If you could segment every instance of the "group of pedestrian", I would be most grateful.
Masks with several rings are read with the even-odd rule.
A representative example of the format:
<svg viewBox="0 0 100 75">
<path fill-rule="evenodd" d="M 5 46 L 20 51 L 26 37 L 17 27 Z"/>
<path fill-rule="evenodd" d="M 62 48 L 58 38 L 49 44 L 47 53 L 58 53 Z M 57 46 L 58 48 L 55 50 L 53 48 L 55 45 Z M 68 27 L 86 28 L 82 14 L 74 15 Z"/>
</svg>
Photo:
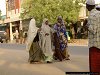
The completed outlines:
<svg viewBox="0 0 100 75">
<path fill-rule="evenodd" d="M 70 26 L 69 30 L 70 28 L 69 32 L 71 33 L 69 33 L 72 40 L 74 43 L 74 39 L 87 39 L 88 35 L 88 31 L 83 27 L 84 20 L 80 20 L 82 21 L 73 22 L 72 20 L 69 24 Z"/>
<path fill-rule="evenodd" d="M 68 41 L 66 32 L 66 28 L 65 25 L 61 16 L 60 15 L 57 19 L 57 24 L 56 22 L 53 28 L 51 26 L 50 28 L 49 21 L 49 20 L 45 18 L 43 21 L 41 28 L 36 27 L 36 22 L 34 18 L 31 19 L 29 26 L 27 41 L 26 44 L 27 42 L 27 47 L 26 45 L 28 52 L 29 50 L 29 60 L 27 60 L 31 63 L 41 63 L 45 62 L 48 63 L 52 63 L 54 59 L 55 60 L 63 61 L 66 60 L 70 60 L 69 58 L 68 49 L 67 51 L 68 45 L 67 46 Z"/>
<path fill-rule="evenodd" d="M 27 47 L 26 45 L 28 52 L 29 50 L 29 60 L 27 60 L 31 63 L 42 63 L 44 62 L 51 63 L 54 61 L 52 60 L 57 60 L 61 61 L 65 60 L 69 60 L 68 47 L 68 39 L 66 33 L 66 28 L 63 20 L 62 17 L 58 17 L 57 19 L 57 23 L 55 23 L 53 28 L 52 29 L 49 25 L 49 21 L 48 19 L 44 19 L 42 24 L 41 28 L 36 27 L 36 23 L 34 18 L 31 19 L 29 26 L 27 41 Z M 90 68 L 90 72 L 98 72 L 99 74 L 100 70 L 100 6 L 95 8 L 96 5 L 94 0 L 87 0 L 86 3 L 86 7 L 90 12 L 88 19 L 84 21 L 83 27 L 88 30 L 89 44 L 89 60 Z M 100 75 L 98 74 L 92 74 L 95 75 Z"/>
<path fill-rule="evenodd" d="M 27 33 L 24 29 L 23 27 L 23 30 L 18 30 L 18 28 L 16 27 L 14 32 L 13 35 L 13 39 L 15 39 L 16 43 L 20 43 L 21 44 L 25 43 L 27 37 Z"/>
</svg>

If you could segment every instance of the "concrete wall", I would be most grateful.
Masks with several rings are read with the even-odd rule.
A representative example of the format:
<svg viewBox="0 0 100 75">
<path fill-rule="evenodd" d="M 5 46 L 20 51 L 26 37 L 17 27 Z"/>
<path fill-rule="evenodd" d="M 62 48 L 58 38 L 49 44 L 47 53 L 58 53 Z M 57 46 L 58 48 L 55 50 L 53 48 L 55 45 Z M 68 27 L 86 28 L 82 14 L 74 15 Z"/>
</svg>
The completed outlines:
<svg viewBox="0 0 100 75">
<path fill-rule="evenodd" d="M 79 19 L 83 19 L 87 17 L 86 14 L 86 6 L 84 4 L 80 9 L 79 15 Z"/>
</svg>

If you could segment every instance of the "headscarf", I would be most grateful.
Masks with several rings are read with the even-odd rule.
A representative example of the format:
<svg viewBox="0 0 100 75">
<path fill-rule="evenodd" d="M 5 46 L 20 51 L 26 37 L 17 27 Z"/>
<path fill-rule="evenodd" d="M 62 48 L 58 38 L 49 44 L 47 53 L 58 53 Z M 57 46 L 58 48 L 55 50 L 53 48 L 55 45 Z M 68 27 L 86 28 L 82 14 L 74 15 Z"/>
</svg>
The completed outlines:
<svg viewBox="0 0 100 75">
<path fill-rule="evenodd" d="M 60 19 L 62 21 L 61 24 L 64 25 L 64 21 L 62 17 L 63 16 L 58 16 L 57 20 Z"/>
<path fill-rule="evenodd" d="M 30 22 L 29 27 L 28 33 L 27 42 L 26 41 L 27 44 L 26 49 L 29 51 L 33 41 L 36 35 L 39 28 L 36 27 L 36 23 L 34 18 L 32 18 Z"/>
<path fill-rule="evenodd" d="M 41 28 L 41 32 L 43 35 L 43 32 L 46 27 L 46 26 L 45 22 L 49 20 L 46 18 L 44 18 L 43 21 Z"/>
<path fill-rule="evenodd" d="M 58 16 L 57 20 L 58 19 L 61 19 L 62 21 L 62 16 Z"/>
<path fill-rule="evenodd" d="M 60 16 L 58 16 L 57 20 L 60 19 L 61 21 L 61 26 L 59 27 L 57 22 L 54 26 L 54 29 L 57 34 L 58 37 L 60 37 L 60 34 L 61 32 L 64 33 L 64 34 L 67 39 L 66 30 L 66 29 L 63 18 Z"/>
<path fill-rule="evenodd" d="M 45 22 L 49 20 L 46 18 L 43 19 L 42 27 L 41 28 L 46 25 Z"/>
<path fill-rule="evenodd" d="M 29 25 L 29 30 L 28 31 L 34 32 L 35 31 L 39 28 L 36 27 L 36 22 L 34 18 L 32 18 Z"/>
</svg>

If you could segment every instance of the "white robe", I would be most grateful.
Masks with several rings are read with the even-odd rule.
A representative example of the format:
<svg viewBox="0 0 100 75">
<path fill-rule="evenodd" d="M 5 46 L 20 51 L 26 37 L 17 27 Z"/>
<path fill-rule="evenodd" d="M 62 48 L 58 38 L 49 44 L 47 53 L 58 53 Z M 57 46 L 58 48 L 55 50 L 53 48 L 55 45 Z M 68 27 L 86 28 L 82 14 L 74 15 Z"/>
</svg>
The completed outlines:
<svg viewBox="0 0 100 75">
<path fill-rule="evenodd" d="M 36 35 L 39 28 L 37 28 L 35 23 L 35 19 L 33 19 L 35 18 L 31 19 L 29 26 L 28 35 L 26 42 L 26 50 L 29 51 L 33 41 Z"/>
<path fill-rule="evenodd" d="M 47 25 L 42 25 L 41 30 L 42 28 L 41 33 L 42 36 L 41 37 L 42 42 L 41 43 L 41 47 L 45 55 L 50 56 L 54 55 L 53 54 L 51 46 L 51 28 Z M 47 36 L 45 36 L 46 33 L 50 34 Z"/>
</svg>

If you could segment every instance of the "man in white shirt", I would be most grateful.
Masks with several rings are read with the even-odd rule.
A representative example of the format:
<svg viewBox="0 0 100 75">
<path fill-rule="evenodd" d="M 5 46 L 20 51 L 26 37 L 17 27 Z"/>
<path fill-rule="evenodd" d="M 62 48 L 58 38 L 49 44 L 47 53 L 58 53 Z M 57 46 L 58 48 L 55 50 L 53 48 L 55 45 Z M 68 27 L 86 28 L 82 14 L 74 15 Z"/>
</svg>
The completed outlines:
<svg viewBox="0 0 100 75">
<path fill-rule="evenodd" d="M 89 56 L 90 68 L 90 72 L 100 72 L 100 11 L 96 10 L 95 7 L 95 1 L 93 0 L 87 0 L 86 3 L 86 7 L 90 12 L 90 13 L 87 20 L 87 24 L 85 26 L 88 30 L 89 31 L 88 35 L 89 41 Z M 93 75 L 95 75 L 94 73 Z"/>
</svg>

